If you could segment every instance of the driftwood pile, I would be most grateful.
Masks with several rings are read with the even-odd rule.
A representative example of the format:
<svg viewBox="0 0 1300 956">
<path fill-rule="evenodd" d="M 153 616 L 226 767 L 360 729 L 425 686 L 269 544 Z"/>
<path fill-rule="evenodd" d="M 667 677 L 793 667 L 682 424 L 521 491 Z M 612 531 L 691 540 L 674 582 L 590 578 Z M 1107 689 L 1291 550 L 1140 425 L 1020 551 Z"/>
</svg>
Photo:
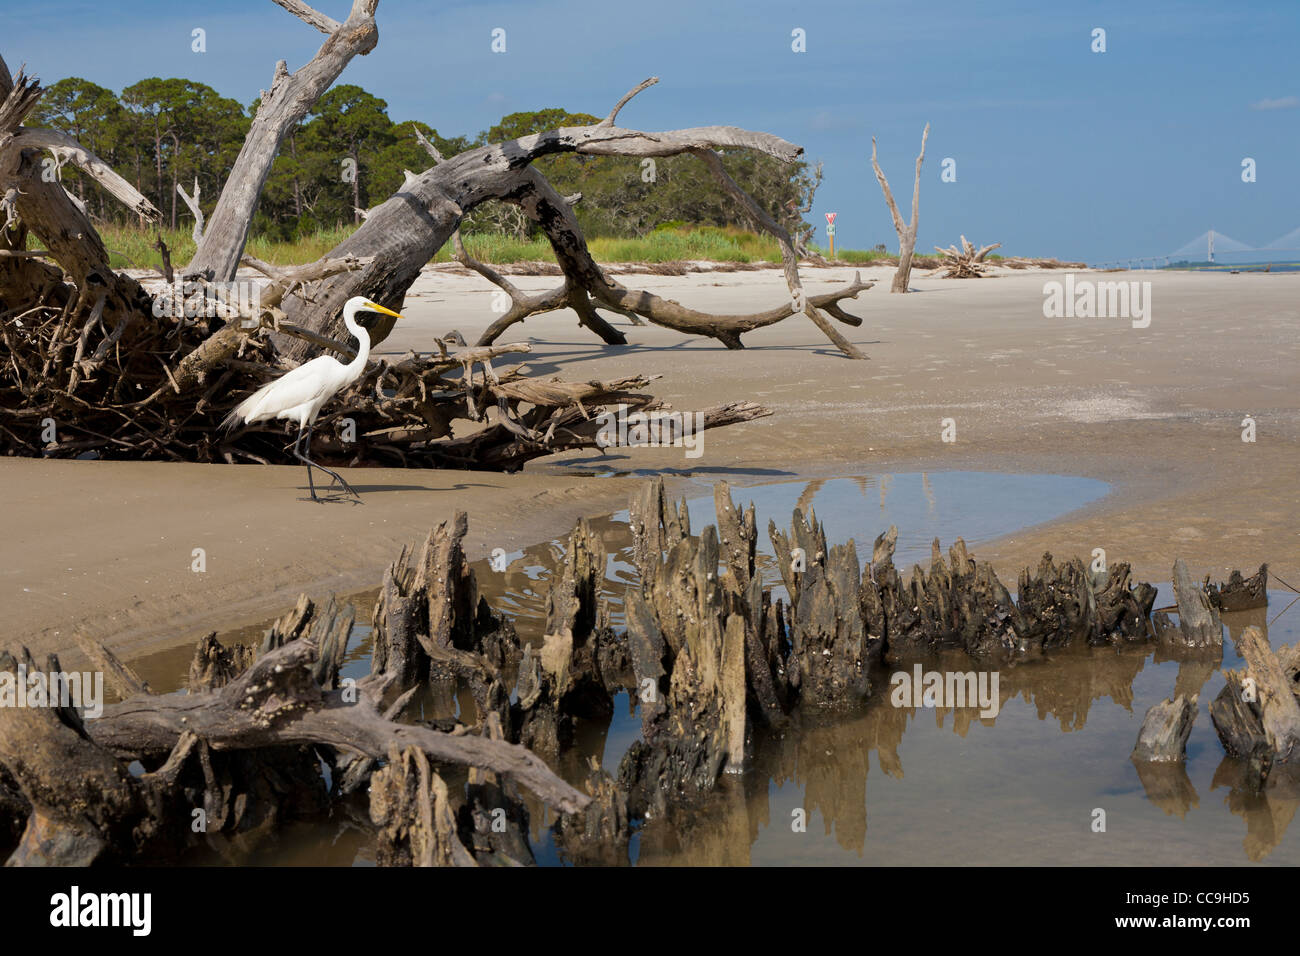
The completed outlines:
<svg viewBox="0 0 1300 956">
<path fill-rule="evenodd" d="M 272 345 L 274 336 L 306 335 L 347 361 L 354 356 L 353 346 L 316 336 L 281 321 L 278 304 L 295 284 L 361 266 L 354 260 L 323 260 L 312 267 L 269 271 L 276 277 L 260 287 L 260 311 L 248 316 L 205 296 L 203 283 L 188 301 L 191 313 L 215 306 L 224 319 L 198 320 L 153 313 L 148 296 L 130 277 L 118 276 L 119 284 L 131 289 L 135 312 L 105 321 L 105 296 L 90 310 L 79 309 L 76 293 L 54 280 L 29 309 L 7 309 L 1 287 L 0 452 L 43 457 L 88 457 L 273 463 L 290 461 L 286 426 L 275 421 L 226 433 L 218 425 L 232 407 L 287 368 Z M 668 407 L 643 390 L 658 376 L 636 375 L 609 381 L 570 382 L 529 378 L 526 364 L 496 371 L 492 361 L 531 349 L 523 343 L 450 349 L 439 340 L 439 352 L 377 361 L 320 416 L 314 447 L 329 464 L 473 468 L 514 471 L 533 459 L 573 448 L 596 448 L 601 412 L 619 407 L 647 412 Z M 704 409 L 705 428 L 738 423 L 771 414 L 754 402 L 739 402 Z"/>
<path fill-rule="evenodd" d="M 941 278 L 950 278 L 963 279 L 984 277 L 987 273 L 988 266 L 985 262 L 985 257 L 994 250 L 1000 247 L 1001 242 L 977 248 L 962 235 L 960 250 L 954 245 L 946 248 L 934 247 L 942 260 L 940 268 L 946 269 Z"/>
<path fill-rule="evenodd" d="M 342 817 L 374 836 L 378 862 L 393 865 L 532 864 L 530 805 L 554 808 L 553 841 L 564 860 L 625 865 L 632 828 L 643 820 L 642 846 L 713 824 L 700 809 L 743 798 L 758 767 L 784 765 L 835 721 L 856 720 L 890 668 L 922 658 L 997 669 L 1057 651 L 1152 646 L 1185 662 L 1175 697 L 1151 709 L 1134 756 L 1144 780 L 1161 789 L 1160 764 L 1180 761 L 1200 692 L 1223 648 L 1198 630 L 1194 609 L 1213 611 L 1206 588 L 1191 584 L 1181 561 L 1174 580 L 1185 628 L 1152 611 L 1156 591 L 1119 562 L 1097 572 L 1077 560 L 1057 564 L 1050 555 L 1020 575 L 1016 597 L 958 540 L 944 556 L 936 540 L 928 569 L 894 566 L 895 528 L 877 537 L 864 572 L 854 544 L 831 545 L 817 517 L 795 510 L 789 530 L 768 525 L 782 594 L 763 582 L 754 508 L 737 509 L 725 481 L 715 487 L 716 524 L 694 534 L 685 502 L 672 502 L 657 479 L 634 494 L 629 509 L 635 579 L 622 594 L 622 626 L 613 625 L 603 540 L 585 520 L 575 527 L 549 585 L 543 640 L 524 646 L 510 620 L 490 608 L 464 555 L 465 514 L 434 528 L 418 551 L 404 550 L 387 571 L 374 609 L 370 671 L 358 679 L 341 676 L 354 609 L 302 599 L 253 647 L 223 647 L 212 635 L 198 643 L 185 694 L 158 695 L 101 646 L 83 647 L 125 699 L 84 721 L 74 708 L 0 708 L 0 841 L 7 835 L 14 865 L 177 860 L 202 845 L 236 859 L 289 820 Z M 1248 627 L 1238 640 L 1247 668 L 1229 679 L 1210 711 L 1227 751 L 1252 765 L 1255 793 L 1271 768 L 1300 752 L 1299 657 L 1292 648 L 1275 654 L 1258 631 Z M 581 728 L 607 726 L 623 693 L 640 708 L 641 733 L 614 768 L 582 755 Z M 885 765 L 894 763 L 906 711 L 872 707 L 869 734 Z M 1040 699 L 1067 722 L 1072 705 Z M 1249 592 L 1236 578 L 1219 595 Z M 1008 669 L 1008 691 L 1014 696 L 1019 668 Z M 1130 654 L 1129 683 L 1144 657 Z M 5 657 L 0 668 L 15 671 L 20 661 Z"/>
</svg>

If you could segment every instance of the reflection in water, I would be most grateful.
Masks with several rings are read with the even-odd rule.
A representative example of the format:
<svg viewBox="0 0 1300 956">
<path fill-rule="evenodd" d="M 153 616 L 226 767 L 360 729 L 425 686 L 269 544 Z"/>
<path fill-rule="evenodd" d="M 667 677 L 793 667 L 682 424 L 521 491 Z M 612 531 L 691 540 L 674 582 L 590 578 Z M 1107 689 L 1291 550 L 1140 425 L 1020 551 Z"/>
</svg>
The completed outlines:
<svg viewBox="0 0 1300 956">
<path fill-rule="evenodd" d="M 1174 658 L 1140 647 L 1071 648 L 999 671 L 997 717 L 980 717 L 978 708 L 896 708 L 889 702 L 888 671 L 874 675 L 873 695 L 858 712 L 831 716 L 800 713 L 779 734 L 756 733 L 750 769 L 741 776 L 724 775 L 716 792 L 700 806 L 643 824 L 632 840 L 632 856 L 638 865 L 838 864 L 1240 864 L 1243 860 L 1300 863 L 1300 838 L 1288 829 L 1300 803 L 1300 775 L 1276 767 L 1262 794 L 1249 791 L 1242 761 L 1225 757 L 1209 718 L 1208 707 L 1223 685 L 1219 661 L 1182 655 Z M 1050 518 L 1104 492 L 1102 484 L 1072 477 L 938 473 L 790 483 L 735 491 L 737 501 L 755 500 L 762 529 L 770 517 L 784 526 L 794 506 L 815 508 L 833 540 L 867 542 L 893 522 L 902 528 L 898 565 L 928 559 L 933 536 L 948 544 L 960 532 L 970 543 Z M 549 572 L 563 555 L 561 545 L 547 542 L 512 554 L 504 572 L 483 561 L 475 566 L 481 590 L 493 606 L 512 616 L 523 641 L 540 644 Z M 1147 707 L 1176 693 L 1201 695 L 1184 765 L 1136 765 L 1128 759 Z M 591 756 L 612 771 L 641 729 L 636 701 L 623 694 L 608 721 L 579 721 L 575 746 L 556 771 L 579 784 Z M 362 827 L 346 822 L 293 829 L 261 863 L 372 863 Z M 606 590 L 615 627 L 621 627 L 621 595 L 634 578 L 625 513 L 591 520 L 609 555 Z M 134 662 L 155 687 L 168 690 L 182 684 L 192 650 L 189 646 Z M 553 819 L 543 806 L 530 800 L 531 836 L 539 862 L 559 862 L 547 831 Z M 346 676 L 360 677 L 369 667 L 369 626 L 357 625 L 349 646 Z M 1251 625 L 1268 630 L 1268 609 L 1224 615 L 1230 637 Z M 1300 637 L 1299 609 L 1272 624 L 1273 647 Z M 471 697 L 426 702 L 426 716 L 474 712 Z M 923 662 L 924 670 L 971 670 L 970 659 L 955 653 Z M 713 521 L 712 497 L 689 502 L 695 530 Z M 761 533 L 759 563 L 764 582 L 779 581 L 766 536 Z M 1107 811 L 1108 833 L 1090 831 L 1092 809 Z M 356 598 L 360 620 L 367 621 L 374 592 Z M 873 484 L 879 487 L 880 511 L 861 507 Z M 1242 667 L 1231 643 L 1225 642 L 1223 667 Z M 1286 593 L 1270 594 L 1273 611 L 1286 607 Z M 1166 584 L 1157 603 L 1173 603 Z"/>
</svg>

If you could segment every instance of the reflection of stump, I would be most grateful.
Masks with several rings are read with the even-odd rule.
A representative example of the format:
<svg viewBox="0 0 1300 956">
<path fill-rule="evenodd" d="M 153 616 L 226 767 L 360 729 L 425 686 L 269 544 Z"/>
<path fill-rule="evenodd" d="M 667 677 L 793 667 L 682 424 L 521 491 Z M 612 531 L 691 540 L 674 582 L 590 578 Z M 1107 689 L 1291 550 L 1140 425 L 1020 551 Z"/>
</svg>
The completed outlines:
<svg viewBox="0 0 1300 956">
<path fill-rule="evenodd" d="M 1282 841 L 1300 803 L 1300 768 L 1283 764 L 1265 785 L 1259 783 L 1257 771 L 1249 766 L 1249 760 L 1229 756 L 1224 758 L 1216 770 L 1212 784 L 1214 788 L 1225 786 L 1231 788 L 1226 801 L 1232 813 L 1244 818 L 1248 832 L 1242 842 L 1246 855 L 1252 862 L 1265 859 Z"/>
<path fill-rule="evenodd" d="M 1148 800 L 1169 815 L 1184 818 L 1189 810 L 1199 805 L 1198 795 L 1187 774 L 1184 762 L 1159 762 L 1140 760 L 1134 756 L 1133 761 Z"/>
<path fill-rule="evenodd" d="M 1180 660 L 1175 683 L 1175 696 L 1197 696 L 1217 670 L 1221 656 L 1221 652 L 1212 659 L 1188 658 Z"/>
</svg>

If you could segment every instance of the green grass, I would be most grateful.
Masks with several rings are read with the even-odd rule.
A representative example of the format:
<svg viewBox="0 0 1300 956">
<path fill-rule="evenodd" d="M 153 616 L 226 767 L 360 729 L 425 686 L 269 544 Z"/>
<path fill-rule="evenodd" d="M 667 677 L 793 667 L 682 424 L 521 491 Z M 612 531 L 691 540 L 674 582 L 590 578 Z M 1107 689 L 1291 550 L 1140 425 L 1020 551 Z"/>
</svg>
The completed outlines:
<svg viewBox="0 0 1300 956">
<path fill-rule="evenodd" d="M 735 228 L 675 227 L 655 229 L 643 238 L 596 237 L 588 239 L 588 247 L 595 259 L 601 262 L 667 262 L 685 260 L 704 260 L 729 262 L 780 261 L 779 248 L 773 239 Z M 500 264 L 527 261 L 556 261 L 547 239 L 521 240 L 497 234 L 482 233 L 465 236 L 465 243 L 470 255 L 483 262 Z M 451 247 L 449 243 L 433 257 L 435 262 L 451 261 Z"/>
<path fill-rule="evenodd" d="M 134 268 L 157 269 L 161 267 L 161 255 L 154 246 L 159 233 L 168 248 L 173 266 L 180 267 L 192 259 L 196 247 L 189 229 L 171 229 L 167 228 L 143 230 L 135 226 L 101 225 L 98 230 L 110 255 L 110 265 L 115 268 Z M 264 237 L 253 237 L 246 245 L 246 253 L 276 265 L 304 264 L 320 259 L 353 232 L 351 226 L 338 229 L 324 230 L 291 242 L 271 240 Z"/>
<path fill-rule="evenodd" d="M 695 226 L 673 223 L 662 226 L 641 238 L 593 237 L 587 243 L 595 260 L 609 263 L 630 262 L 657 263 L 690 260 L 747 263 L 781 261 L 779 247 L 773 238 L 733 227 Z M 109 225 L 99 227 L 114 268 L 161 268 L 161 256 L 154 246 L 159 231 L 168 247 L 173 265 L 180 268 L 192 258 L 195 248 L 189 229 L 142 230 L 134 226 Z M 320 259 L 352 233 L 353 226 L 321 231 L 288 242 L 255 236 L 248 242 L 247 253 L 276 265 L 302 264 Z M 498 265 L 530 261 L 555 262 L 555 256 L 546 238 L 520 240 L 497 233 L 468 234 L 464 239 L 470 255 L 481 261 Z M 866 250 L 837 250 L 837 261 L 866 265 L 891 258 L 888 254 Z M 450 242 L 433 257 L 434 263 L 452 260 Z"/>
<path fill-rule="evenodd" d="M 835 261 L 861 265 L 886 264 L 896 261 L 896 254 L 871 250 L 836 249 Z M 824 256 L 828 255 L 828 249 L 814 245 L 810 245 L 809 249 Z"/>
<path fill-rule="evenodd" d="M 554 262 L 555 258 L 549 243 L 545 239 L 523 240 L 499 234 L 483 233 L 463 236 L 467 251 L 472 257 L 486 263 L 505 264 L 528 261 L 543 261 Z M 452 260 L 452 246 L 450 241 L 434 255 L 433 262 L 447 262 Z"/>
</svg>

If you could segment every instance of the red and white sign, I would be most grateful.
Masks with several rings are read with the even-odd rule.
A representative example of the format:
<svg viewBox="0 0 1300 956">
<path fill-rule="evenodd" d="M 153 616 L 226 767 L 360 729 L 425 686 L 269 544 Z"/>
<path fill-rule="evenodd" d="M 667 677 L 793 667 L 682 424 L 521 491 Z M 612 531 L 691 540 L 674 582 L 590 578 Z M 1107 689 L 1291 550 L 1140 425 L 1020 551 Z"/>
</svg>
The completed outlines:
<svg viewBox="0 0 1300 956">
<path fill-rule="evenodd" d="M 833 225 L 837 216 L 837 213 L 826 213 L 825 215 L 828 225 Z"/>
</svg>

